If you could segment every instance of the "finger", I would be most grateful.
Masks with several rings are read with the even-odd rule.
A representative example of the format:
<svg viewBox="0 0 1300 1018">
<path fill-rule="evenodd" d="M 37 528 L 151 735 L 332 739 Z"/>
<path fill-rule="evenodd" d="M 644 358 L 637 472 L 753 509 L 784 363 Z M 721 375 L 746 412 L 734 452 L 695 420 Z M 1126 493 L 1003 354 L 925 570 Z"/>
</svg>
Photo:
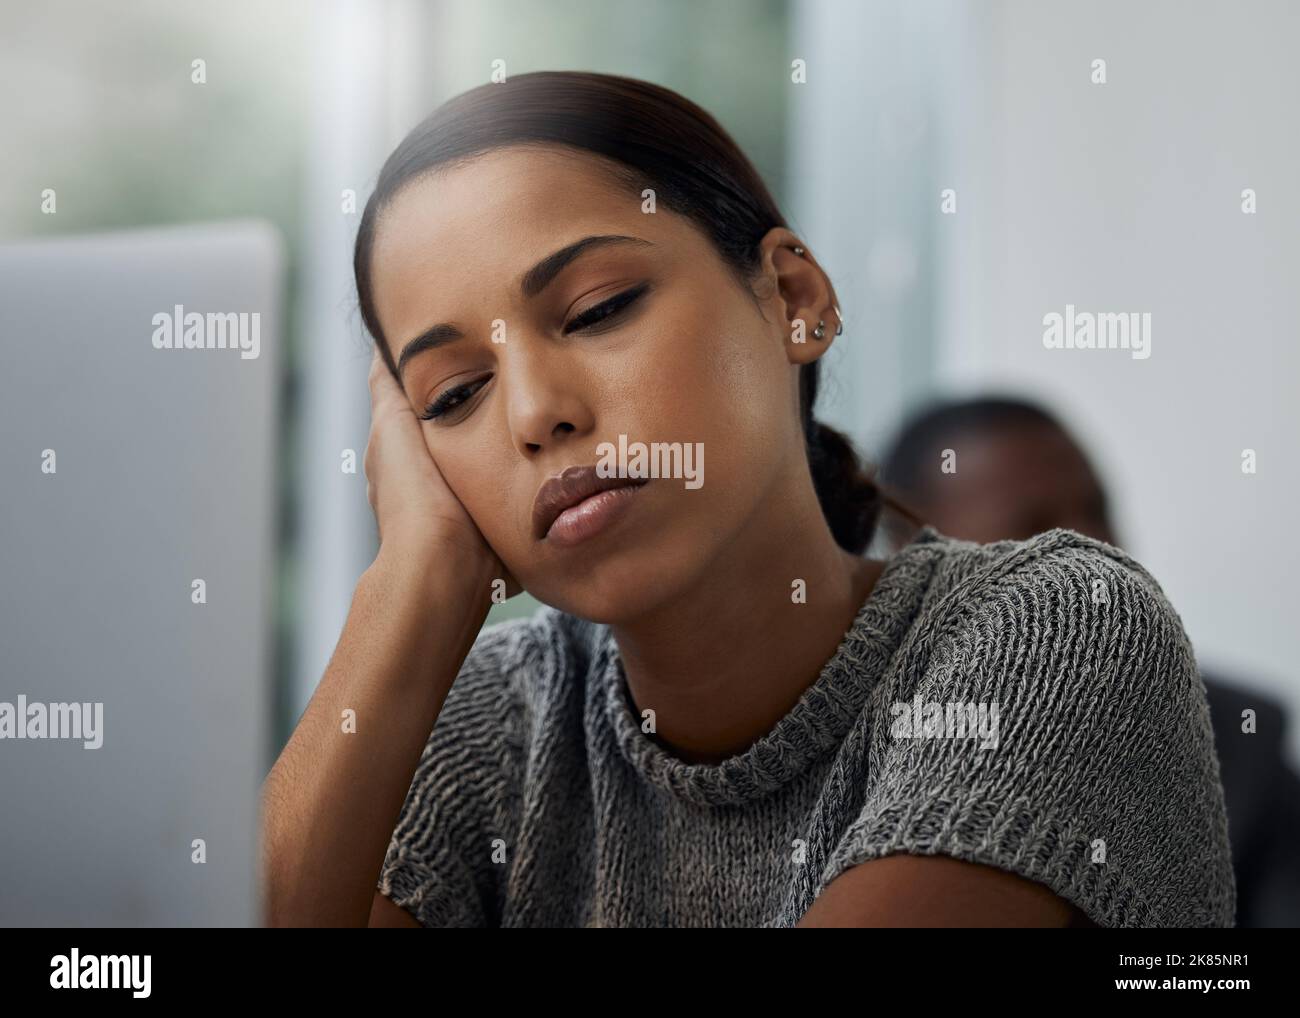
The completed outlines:
<svg viewBox="0 0 1300 1018">
<path fill-rule="evenodd" d="M 371 398 L 372 414 L 382 407 L 389 406 L 398 407 L 407 405 L 406 395 L 389 370 L 376 345 L 372 357 L 369 375 L 369 385 Z"/>
</svg>

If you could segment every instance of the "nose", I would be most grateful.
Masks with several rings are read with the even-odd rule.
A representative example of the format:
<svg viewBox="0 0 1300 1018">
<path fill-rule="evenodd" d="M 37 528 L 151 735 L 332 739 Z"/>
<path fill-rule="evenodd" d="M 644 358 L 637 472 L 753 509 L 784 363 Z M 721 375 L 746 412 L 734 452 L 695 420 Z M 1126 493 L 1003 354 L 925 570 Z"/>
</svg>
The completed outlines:
<svg viewBox="0 0 1300 1018">
<path fill-rule="evenodd" d="M 591 433 L 595 424 L 590 400 L 588 375 L 574 359 L 539 342 L 517 337 L 499 360 L 499 382 L 506 407 L 507 424 L 513 444 L 525 458 L 535 458 L 558 444 Z"/>
</svg>

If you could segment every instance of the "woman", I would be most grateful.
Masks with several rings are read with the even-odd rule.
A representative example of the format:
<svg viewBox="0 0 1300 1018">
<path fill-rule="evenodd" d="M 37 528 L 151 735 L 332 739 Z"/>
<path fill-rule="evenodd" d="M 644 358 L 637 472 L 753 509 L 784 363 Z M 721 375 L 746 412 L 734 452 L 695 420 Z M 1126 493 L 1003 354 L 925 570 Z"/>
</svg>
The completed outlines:
<svg viewBox="0 0 1300 1018">
<path fill-rule="evenodd" d="M 1234 898 L 1222 797 L 1203 688 L 1182 624 L 1151 576 L 1119 550 L 1069 531 L 978 547 L 925 528 L 886 562 L 863 557 L 886 502 L 842 436 L 813 418 L 822 358 L 844 326 L 833 287 L 804 240 L 790 230 L 753 167 L 708 113 L 654 84 L 598 74 L 543 72 L 477 88 L 448 102 L 409 135 L 386 162 L 360 225 L 354 265 L 362 315 L 377 345 L 371 372 L 372 426 L 365 467 L 381 538 L 322 682 L 266 784 L 267 921 L 361 925 L 1232 925 Z M 536 615 L 479 630 L 492 602 L 525 588 L 545 604 Z"/>
</svg>

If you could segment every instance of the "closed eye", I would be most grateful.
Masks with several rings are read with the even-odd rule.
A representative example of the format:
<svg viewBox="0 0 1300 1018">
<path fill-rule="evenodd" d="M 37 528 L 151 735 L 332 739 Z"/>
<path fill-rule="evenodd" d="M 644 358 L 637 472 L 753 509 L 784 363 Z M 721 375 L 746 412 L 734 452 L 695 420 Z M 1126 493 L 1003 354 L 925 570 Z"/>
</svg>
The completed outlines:
<svg viewBox="0 0 1300 1018">
<path fill-rule="evenodd" d="M 478 381 L 455 386 L 445 391 L 429 404 L 419 416 L 420 420 L 432 420 L 443 416 L 454 410 L 471 398 L 488 380 L 485 378 Z"/>
<path fill-rule="evenodd" d="M 591 330 L 602 323 L 612 323 L 621 315 L 627 312 L 650 288 L 648 281 L 628 289 L 576 316 L 561 330 L 564 335 Z M 485 378 L 448 389 L 431 402 L 419 416 L 422 421 L 434 420 L 449 415 L 471 399 L 489 379 Z"/>
<path fill-rule="evenodd" d="M 649 288 L 649 283 L 642 283 L 611 298 L 591 308 L 572 319 L 561 329 L 564 335 L 580 331 L 585 331 L 628 310 Z"/>
</svg>

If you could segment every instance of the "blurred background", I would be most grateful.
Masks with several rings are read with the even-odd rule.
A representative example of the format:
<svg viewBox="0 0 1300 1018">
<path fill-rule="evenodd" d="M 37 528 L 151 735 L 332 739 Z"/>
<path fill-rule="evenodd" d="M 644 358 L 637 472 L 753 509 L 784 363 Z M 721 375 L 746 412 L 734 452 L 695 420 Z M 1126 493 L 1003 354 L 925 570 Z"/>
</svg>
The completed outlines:
<svg viewBox="0 0 1300 1018">
<path fill-rule="evenodd" d="M 188 224 L 256 219 L 272 225 L 283 251 L 273 348 L 263 351 L 273 390 L 265 421 L 225 399 L 199 427 L 240 429 L 273 449 L 265 582 L 254 567 L 231 582 L 266 586 L 264 776 L 320 678 L 376 539 L 363 473 L 340 470 L 341 451 L 363 452 L 368 435 L 368 343 L 356 309 L 350 249 L 365 198 L 387 153 L 437 103 L 487 80 L 496 59 L 512 74 L 543 69 L 590 69 L 646 78 L 677 90 L 712 112 L 746 150 L 837 287 L 848 327 L 832 349 L 820 416 L 850 432 L 868 456 L 881 456 L 905 420 L 935 399 L 998 393 L 1034 399 L 1060 417 L 1104 479 L 1122 544 L 1157 577 L 1191 633 L 1199 660 L 1300 713 L 1295 590 L 1300 553 L 1288 534 L 1300 495 L 1297 324 L 1300 320 L 1300 133 L 1294 111 L 1300 96 L 1300 7 L 1283 0 L 1196 3 L 762 0 L 335 0 L 331 3 L 143 0 L 126 5 L 0 2 L 0 242 L 26 242 Z M 1043 316 L 1070 304 L 1088 311 L 1151 312 L 1151 355 L 1043 348 Z M 95 427 L 112 433 L 115 394 L 99 392 Z M 526 594 L 493 609 L 489 622 L 533 611 Z M 1300 761 L 1300 726 L 1290 723 L 1284 753 Z M 37 678 L 7 674 L 0 700 Z M 33 342 L 9 320 L 4 348 Z M 78 619 L 62 618 L 58 640 L 79 639 Z M 807 82 L 791 82 L 791 61 L 807 61 Z M 6 397 L 30 380 L 6 369 Z M 136 638 L 164 639 L 141 617 Z M 45 189 L 58 191 L 57 213 L 42 208 Z M 24 541 L 15 515 L 2 541 Z M 1256 472 L 1242 472 L 1246 449 L 1255 450 Z"/>
</svg>

